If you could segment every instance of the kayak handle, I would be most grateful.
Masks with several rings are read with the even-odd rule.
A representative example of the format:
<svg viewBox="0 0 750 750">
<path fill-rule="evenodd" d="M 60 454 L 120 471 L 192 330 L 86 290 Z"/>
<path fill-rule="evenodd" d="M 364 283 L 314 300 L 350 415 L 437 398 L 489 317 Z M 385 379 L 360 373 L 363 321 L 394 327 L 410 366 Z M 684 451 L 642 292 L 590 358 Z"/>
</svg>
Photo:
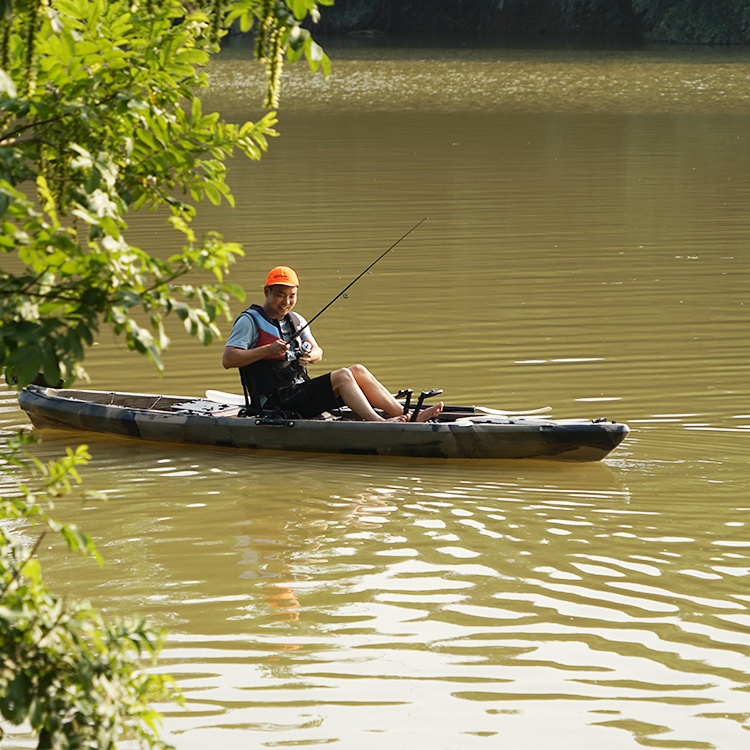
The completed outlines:
<svg viewBox="0 0 750 750">
<path fill-rule="evenodd" d="M 397 399 L 405 397 L 405 400 L 403 410 L 403 414 L 407 416 L 409 408 L 413 391 L 412 389 L 403 389 L 399 390 L 395 397 Z"/>
<path fill-rule="evenodd" d="M 421 409 L 425 399 L 430 398 L 443 393 L 443 389 L 435 389 L 428 391 L 422 391 L 418 399 L 417 404 L 414 409 L 410 418 L 409 422 L 416 422 L 417 416 Z"/>
</svg>

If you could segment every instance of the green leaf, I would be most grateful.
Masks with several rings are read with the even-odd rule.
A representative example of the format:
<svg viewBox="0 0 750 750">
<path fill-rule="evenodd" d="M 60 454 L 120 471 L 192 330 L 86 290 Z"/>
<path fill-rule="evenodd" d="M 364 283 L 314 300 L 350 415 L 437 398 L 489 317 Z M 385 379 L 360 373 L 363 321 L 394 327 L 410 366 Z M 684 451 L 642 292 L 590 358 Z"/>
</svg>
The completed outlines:
<svg viewBox="0 0 750 750">
<path fill-rule="evenodd" d="M 307 14 L 307 3 L 303 0 L 289 0 L 289 4 L 296 18 L 300 20 L 304 19 Z"/>
<path fill-rule="evenodd" d="M 44 350 L 43 361 L 43 371 L 45 378 L 49 384 L 54 385 L 61 379 L 60 369 L 54 346 L 51 342 L 48 341 Z"/>
<path fill-rule="evenodd" d="M 210 183 L 206 183 L 204 187 L 206 194 L 211 202 L 215 205 L 219 205 L 221 202 L 221 193 L 219 189 L 214 184 Z"/>
<path fill-rule="evenodd" d="M 309 42 L 307 56 L 308 60 L 312 63 L 321 63 L 325 55 L 323 50 L 317 43 L 310 39 Z"/>
<path fill-rule="evenodd" d="M 209 60 L 208 56 L 204 51 L 196 49 L 184 49 L 177 53 L 175 58 L 179 63 L 186 64 L 203 65 Z"/>
<path fill-rule="evenodd" d="M 61 535 L 70 549 L 77 552 L 82 552 L 84 556 L 92 555 L 101 563 L 103 562 L 101 557 L 95 547 L 93 541 L 89 535 L 83 532 L 75 526 L 66 524 L 60 530 Z"/>
<path fill-rule="evenodd" d="M 18 94 L 17 93 L 16 85 L 10 77 L 4 70 L 0 69 L 0 93 L 12 99 L 16 98 Z"/>
<path fill-rule="evenodd" d="M 6 683 L 4 695 L 0 699 L 0 712 L 4 718 L 13 724 L 17 725 L 22 723 L 25 719 L 28 713 L 29 707 L 29 698 L 31 682 L 29 678 L 24 672 L 20 672 L 12 679 Z"/>
</svg>

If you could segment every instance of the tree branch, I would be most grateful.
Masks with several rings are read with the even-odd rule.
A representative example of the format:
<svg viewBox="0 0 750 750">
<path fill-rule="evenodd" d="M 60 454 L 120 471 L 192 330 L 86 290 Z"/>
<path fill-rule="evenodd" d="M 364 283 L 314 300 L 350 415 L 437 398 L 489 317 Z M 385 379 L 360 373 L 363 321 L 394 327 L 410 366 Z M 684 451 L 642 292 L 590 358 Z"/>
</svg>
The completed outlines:
<svg viewBox="0 0 750 750">
<path fill-rule="evenodd" d="M 4 597 L 7 592 L 20 575 L 23 568 L 31 559 L 33 559 L 39 546 L 47 533 L 45 530 L 37 540 L 29 555 L 23 563 L 16 567 L 10 579 L 0 593 L 0 600 Z"/>
</svg>

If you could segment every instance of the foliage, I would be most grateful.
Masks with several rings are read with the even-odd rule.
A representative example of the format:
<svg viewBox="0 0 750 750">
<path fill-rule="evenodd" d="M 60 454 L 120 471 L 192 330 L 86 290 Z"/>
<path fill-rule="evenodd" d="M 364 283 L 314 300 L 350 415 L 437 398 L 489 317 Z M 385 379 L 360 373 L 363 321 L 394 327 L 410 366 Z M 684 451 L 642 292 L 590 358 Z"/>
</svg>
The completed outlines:
<svg viewBox="0 0 750 750">
<path fill-rule="evenodd" d="M 633 0 L 634 9 L 642 16 L 649 31 L 649 36 L 656 41 L 704 43 L 716 44 L 747 43 L 750 38 L 750 0 L 715 0 L 709 4 L 701 0 Z"/>
<path fill-rule="evenodd" d="M 589 0 L 337 0 L 335 7 L 325 15 L 323 26 L 327 30 L 353 32 L 372 30 L 393 33 L 405 32 L 490 33 L 528 35 L 544 34 L 546 38 L 577 36 L 605 36 L 614 40 L 640 38 L 679 43 L 744 44 L 750 42 L 750 0 Z"/>
<path fill-rule="evenodd" d="M 238 148 L 248 159 L 259 159 L 275 132 L 275 113 L 240 125 L 224 122 L 217 113 L 204 113 L 195 92 L 209 83 L 204 66 L 230 24 L 245 30 L 257 26 L 257 57 L 267 63 L 266 105 L 277 105 L 283 54 L 292 61 L 305 55 L 312 69 L 328 72 L 329 60 L 301 24 L 306 17 L 318 18 L 317 0 L 200 0 L 191 3 L 165 0 L 0 0 L 0 250 L 5 256 L 0 273 L 0 369 L 22 386 L 34 380 L 40 370 L 48 382 L 69 384 L 85 375 L 81 362 L 103 322 L 125 337 L 129 348 L 148 355 L 161 369 L 161 353 L 168 344 L 163 318 L 174 312 L 189 331 L 207 345 L 218 332 L 214 320 L 227 314 L 230 295 L 242 296 L 242 290 L 224 281 L 224 274 L 241 250 L 212 233 L 198 239 L 190 227 L 195 201 L 234 202 L 226 182 L 226 161 Z M 185 247 L 165 260 L 153 257 L 127 242 L 127 212 L 144 208 L 166 210 L 169 223 Z M 208 272 L 214 283 L 194 287 L 183 279 L 189 272 Z"/>
<path fill-rule="evenodd" d="M 226 182 L 227 160 L 237 149 L 250 159 L 259 159 L 275 132 L 276 113 L 239 125 L 222 121 L 217 113 L 204 113 L 195 91 L 209 82 L 204 67 L 230 25 L 256 30 L 256 55 L 267 67 L 266 106 L 277 107 L 284 56 L 292 62 L 305 56 L 313 71 L 328 73 L 329 60 L 301 23 L 318 17 L 318 4 L 331 4 L 329 0 L 0 0 L 0 371 L 21 387 L 36 379 L 40 370 L 47 382 L 68 384 L 85 375 L 81 361 L 103 323 L 125 337 L 129 347 L 150 357 L 161 368 L 160 354 L 168 344 L 163 319 L 172 312 L 206 345 L 216 334 L 216 316 L 228 313 L 229 295 L 243 296 L 240 289 L 224 281 L 224 274 L 241 250 L 213 233 L 198 239 L 189 225 L 201 200 L 234 202 Z M 152 747 L 167 747 L 158 737 L 158 714 L 149 706 L 154 697 L 174 697 L 167 677 L 144 673 L 139 660 L 158 655 L 164 635 L 138 618 L 108 625 L 86 604 L 63 600 L 45 587 L 36 551 L 46 532 L 57 532 L 72 550 L 100 559 L 91 538 L 72 525 L 59 523 L 48 515 L 54 498 L 65 496 L 80 479 L 76 469 L 90 458 L 84 446 L 44 465 L 23 450 L 29 438 L 18 436 L 0 456 L 0 471 L 15 477 L 22 471 L 34 471 L 42 488 L 34 492 L 20 482 L 12 495 L 0 498 L 0 717 L 13 725 L 28 722 L 37 735 L 39 749 L 114 748 L 121 739 Z M 127 242 L 129 211 L 160 208 L 185 247 L 167 259 L 153 257 Z M 213 284 L 190 285 L 184 277 L 193 271 L 214 276 Z M 30 551 L 23 543 L 32 524 L 46 527 Z"/>
<path fill-rule="evenodd" d="M 156 697 L 176 698 L 168 677 L 145 673 L 138 662 L 142 657 L 155 658 L 163 642 L 163 632 L 146 625 L 142 619 L 133 619 L 106 626 L 96 611 L 86 604 L 63 600 L 46 588 L 35 552 L 48 531 L 59 533 L 69 548 L 100 560 L 91 538 L 73 525 L 56 522 L 48 514 L 55 499 L 65 496 L 80 479 L 77 468 L 90 458 L 84 446 L 68 451 L 64 458 L 44 464 L 21 449 L 33 438 L 23 437 L 13 440 L 7 450 L 0 455 L 0 470 L 16 477 L 20 469 L 38 475 L 42 488 L 34 492 L 19 482 L 15 496 L 0 498 L 0 518 L 12 521 L 14 526 L 45 526 L 31 552 L 5 523 L 0 529 L 0 717 L 16 726 L 27 720 L 39 738 L 38 748 L 114 748 L 118 739 L 133 738 L 152 747 L 168 747 L 158 736 L 159 716 L 148 703 Z"/>
<path fill-rule="evenodd" d="M 575 30 L 589 32 L 617 26 L 633 20 L 629 12 L 630 0 L 337 0 L 335 7 L 325 15 L 324 27 L 350 31 L 373 29 L 394 33 L 403 32 L 492 32 L 537 33 L 546 32 L 568 33 Z"/>
</svg>

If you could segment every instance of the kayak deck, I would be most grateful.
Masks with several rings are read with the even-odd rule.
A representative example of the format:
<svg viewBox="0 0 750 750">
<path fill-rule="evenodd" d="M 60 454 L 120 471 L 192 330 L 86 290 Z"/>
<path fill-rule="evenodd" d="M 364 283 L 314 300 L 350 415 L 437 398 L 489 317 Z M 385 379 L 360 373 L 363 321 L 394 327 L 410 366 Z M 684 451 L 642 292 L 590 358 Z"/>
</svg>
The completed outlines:
<svg viewBox="0 0 750 750">
<path fill-rule="evenodd" d="M 474 407 L 447 406 L 437 419 L 427 422 L 365 422 L 345 408 L 338 414 L 325 414 L 313 419 L 287 419 L 272 415 L 266 418 L 238 416 L 240 406 L 199 398 L 133 393 L 56 389 L 29 385 L 19 393 L 19 402 L 36 428 L 51 427 L 85 430 L 149 440 L 213 445 L 224 447 L 371 455 L 446 458 L 530 458 L 545 457 L 572 460 L 600 460 L 620 444 L 630 431 L 627 425 L 604 420 L 554 420 L 537 416 L 514 416 L 486 414 Z"/>
</svg>

